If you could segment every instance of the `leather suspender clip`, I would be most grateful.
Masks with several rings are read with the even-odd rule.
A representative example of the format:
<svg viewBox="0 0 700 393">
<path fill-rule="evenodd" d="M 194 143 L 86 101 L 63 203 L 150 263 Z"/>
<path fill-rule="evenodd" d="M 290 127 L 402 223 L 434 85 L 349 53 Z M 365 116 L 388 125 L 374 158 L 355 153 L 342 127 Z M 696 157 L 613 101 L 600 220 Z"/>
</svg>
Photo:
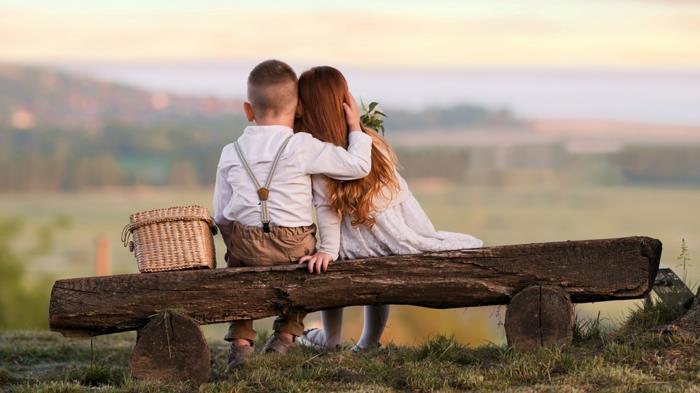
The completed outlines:
<svg viewBox="0 0 700 393">
<path fill-rule="evenodd" d="M 270 233 L 270 216 L 267 204 L 271 182 L 282 154 L 282 153 L 293 136 L 291 135 L 286 138 L 278 149 L 272 162 L 271 167 L 264 185 L 261 185 L 253 172 L 240 147 L 237 141 L 234 142 L 234 146 L 237 154 L 247 173 L 253 183 L 257 189 L 257 194 L 260 201 L 261 211 L 261 219 L 263 231 L 266 233 Z"/>
</svg>

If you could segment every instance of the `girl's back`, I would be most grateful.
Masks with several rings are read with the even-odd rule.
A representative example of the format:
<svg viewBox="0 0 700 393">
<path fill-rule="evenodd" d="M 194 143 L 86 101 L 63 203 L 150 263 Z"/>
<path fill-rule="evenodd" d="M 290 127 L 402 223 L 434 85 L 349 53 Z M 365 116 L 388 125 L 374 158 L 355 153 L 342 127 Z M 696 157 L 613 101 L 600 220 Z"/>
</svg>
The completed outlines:
<svg viewBox="0 0 700 393">
<path fill-rule="evenodd" d="M 339 221 L 340 233 L 335 235 L 339 237 L 339 255 L 341 259 L 354 259 L 364 257 L 416 253 L 481 247 L 484 242 L 468 234 L 437 231 L 411 192 L 405 180 L 396 172 L 399 185 L 399 191 L 385 190 L 374 197 L 373 215 L 376 222 L 371 226 L 365 224 L 353 225 L 353 218 L 345 214 Z M 314 201 L 318 208 L 328 204 L 327 185 L 328 179 L 322 176 L 316 176 L 312 179 L 314 191 Z M 321 233 L 321 250 L 330 242 L 337 241 L 328 232 L 334 230 L 329 228 L 324 235 L 324 224 L 319 222 Z"/>
</svg>

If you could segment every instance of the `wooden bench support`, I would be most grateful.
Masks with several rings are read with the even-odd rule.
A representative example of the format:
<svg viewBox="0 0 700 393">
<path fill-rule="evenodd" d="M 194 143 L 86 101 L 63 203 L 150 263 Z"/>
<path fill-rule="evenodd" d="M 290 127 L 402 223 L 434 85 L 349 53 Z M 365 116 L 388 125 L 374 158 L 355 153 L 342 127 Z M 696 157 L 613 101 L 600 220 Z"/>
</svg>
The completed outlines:
<svg viewBox="0 0 700 393">
<path fill-rule="evenodd" d="M 148 323 L 140 330 L 136 344 L 129 360 L 129 366 L 133 376 L 137 379 L 149 379 L 165 381 L 190 381 L 201 384 L 207 382 L 211 375 L 211 354 L 210 349 L 200 330 L 198 323 L 192 319 L 179 313 L 167 310 L 152 317 Z"/>
<path fill-rule="evenodd" d="M 572 338 L 574 319 L 573 307 L 569 295 L 563 288 L 556 286 L 535 285 L 527 287 L 513 296 L 508 306 L 505 319 L 505 327 L 508 344 L 520 348 L 526 349 L 542 346 L 561 345 L 570 343 Z"/>
</svg>

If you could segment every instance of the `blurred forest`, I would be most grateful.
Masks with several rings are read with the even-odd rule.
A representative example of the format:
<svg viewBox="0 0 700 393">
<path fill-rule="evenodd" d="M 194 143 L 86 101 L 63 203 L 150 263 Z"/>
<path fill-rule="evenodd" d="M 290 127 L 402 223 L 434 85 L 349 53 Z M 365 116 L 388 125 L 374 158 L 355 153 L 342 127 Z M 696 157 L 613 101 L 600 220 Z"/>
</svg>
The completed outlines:
<svg viewBox="0 0 700 393">
<path fill-rule="evenodd" d="M 238 136 L 245 125 L 240 117 L 232 117 L 225 127 L 217 122 L 210 125 L 203 121 L 190 125 L 184 121 L 145 126 L 122 124 L 108 124 L 99 130 L 87 131 L 48 129 L 23 130 L 0 128 L 0 187 L 3 192 L 70 191 L 102 187 L 136 186 L 211 187 L 220 149 Z M 423 148 L 396 147 L 406 178 L 443 178 L 451 181 L 498 185 L 514 173 L 539 173 L 583 182 L 625 185 L 700 185 L 700 145 L 626 146 L 618 151 L 601 153 L 586 153 L 572 152 L 557 144 L 516 146 L 501 148 L 486 146 L 427 147 Z M 402 131 L 388 128 L 388 133 L 398 133 Z"/>
</svg>

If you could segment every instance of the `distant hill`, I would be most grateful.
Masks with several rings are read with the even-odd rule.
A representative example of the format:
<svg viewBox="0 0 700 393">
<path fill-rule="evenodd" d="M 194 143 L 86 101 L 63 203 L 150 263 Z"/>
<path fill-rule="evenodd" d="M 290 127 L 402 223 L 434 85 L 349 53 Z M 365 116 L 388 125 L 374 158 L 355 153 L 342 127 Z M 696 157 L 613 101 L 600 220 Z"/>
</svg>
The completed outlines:
<svg viewBox="0 0 700 393">
<path fill-rule="evenodd" d="M 207 97 L 189 97 L 170 94 L 163 92 L 151 92 L 128 86 L 105 82 L 46 69 L 22 66 L 0 64 L 0 124 L 21 129 L 44 128 L 77 129 L 101 129 L 106 123 L 146 124 L 165 120 L 170 121 L 178 119 L 203 120 L 229 115 L 241 115 L 241 101 Z"/>
<path fill-rule="evenodd" d="M 241 100 L 177 95 L 164 92 L 154 92 L 116 83 L 112 83 L 49 69 L 15 65 L 0 64 L 0 127 L 10 127 L 18 129 L 44 129 L 99 130 L 111 124 L 129 124 L 147 127 L 155 123 L 189 127 L 206 126 L 226 130 L 233 124 L 244 124 Z M 486 128 L 522 128 L 523 122 L 506 109 L 494 110 L 475 105 L 461 105 L 450 107 L 410 111 L 394 108 L 387 109 L 386 132 L 409 130 L 465 131 L 475 127 Z"/>
</svg>

